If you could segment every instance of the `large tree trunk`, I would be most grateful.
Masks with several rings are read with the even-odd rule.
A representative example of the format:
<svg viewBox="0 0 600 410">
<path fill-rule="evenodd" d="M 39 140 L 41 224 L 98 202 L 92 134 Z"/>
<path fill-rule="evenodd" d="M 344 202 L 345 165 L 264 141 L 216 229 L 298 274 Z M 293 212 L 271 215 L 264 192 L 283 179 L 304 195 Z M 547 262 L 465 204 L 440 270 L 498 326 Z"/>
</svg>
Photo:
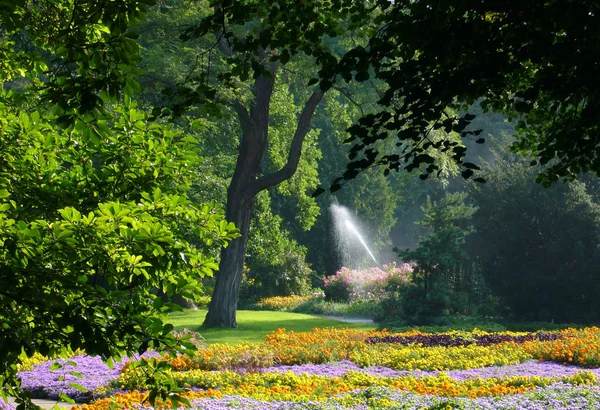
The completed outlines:
<svg viewBox="0 0 600 410">
<path fill-rule="evenodd" d="M 208 312 L 203 326 L 212 327 L 237 327 L 236 314 L 249 229 L 252 212 L 252 205 L 255 195 L 290 178 L 296 171 L 300 157 L 303 140 L 308 132 L 313 114 L 323 95 L 322 90 L 315 91 L 306 103 L 298 123 L 291 145 L 287 162 L 284 167 L 270 175 L 259 176 L 261 162 L 266 151 L 268 134 L 270 98 L 274 87 L 275 73 L 270 77 L 259 76 L 254 85 L 255 96 L 249 111 L 239 102 L 233 103 L 242 127 L 242 137 L 235 171 L 227 194 L 226 217 L 229 222 L 233 222 L 240 231 L 241 237 L 231 241 L 228 247 L 223 249 L 215 286 Z"/>
<path fill-rule="evenodd" d="M 242 194 L 242 198 L 235 198 L 227 202 L 227 221 L 234 222 L 240 231 L 241 236 L 231 241 L 228 247 L 221 249 L 221 260 L 215 286 L 204 325 L 212 327 L 237 327 L 236 314 L 239 297 L 239 292 L 241 281 L 251 216 L 253 198 Z"/>
</svg>

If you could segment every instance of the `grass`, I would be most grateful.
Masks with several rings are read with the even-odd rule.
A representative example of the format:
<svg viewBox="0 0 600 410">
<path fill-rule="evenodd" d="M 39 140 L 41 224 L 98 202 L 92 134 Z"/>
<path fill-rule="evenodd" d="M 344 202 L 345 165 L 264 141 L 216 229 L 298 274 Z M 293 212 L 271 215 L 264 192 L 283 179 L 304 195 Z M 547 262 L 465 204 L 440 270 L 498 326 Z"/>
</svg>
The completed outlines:
<svg viewBox="0 0 600 410">
<path fill-rule="evenodd" d="M 270 311 L 256 311 L 238 310 L 237 315 L 238 328 L 234 329 L 225 328 L 205 329 L 201 327 L 206 313 L 206 309 L 197 309 L 171 313 L 168 321 L 175 326 L 175 330 L 181 330 L 185 328 L 199 332 L 209 344 L 219 343 L 231 345 L 245 342 L 252 343 L 259 343 L 264 341 L 264 336 L 269 333 L 280 328 L 302 332 L 310 331 L 316 327 L 324 328 L 324 327 L 347 328 L 369 330 L 375 329 L 377 325 L 369 324 L 363 324 L 347 323 L 336 320 L 332 320 L 304 314 Z"/>
</svg>

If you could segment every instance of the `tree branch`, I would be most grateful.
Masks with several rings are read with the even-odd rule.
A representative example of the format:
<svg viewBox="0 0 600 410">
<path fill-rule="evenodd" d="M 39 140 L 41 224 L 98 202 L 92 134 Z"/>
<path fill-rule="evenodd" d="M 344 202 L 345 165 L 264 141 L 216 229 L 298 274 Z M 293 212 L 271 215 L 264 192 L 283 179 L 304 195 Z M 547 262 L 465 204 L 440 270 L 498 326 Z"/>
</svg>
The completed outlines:
<svg viewBox="0 0 600 410">
<path fill-rule="evenodd" d="M 214 10 L 214 14 L 221 18 L 221 29 L 216 32 L 215 34 L 218 48 L 224 55 L 228 57 L 232 56 L 233 52 L 231 44 L 225 36 L 226 29 L 226 25 L 225 16 L 222 9 L 215 5 Z"/>
<path fill-rule="evenodd" d="M 217 39 L 217 47 L 221 52 L 224 56 L 229 57 L 233 55 L 233 53 L 231 45 L 224 35 L 224 31 L 219 31 L 215 33 L 215 35 Z"/>
<path fill-rule="evenodd" d="M 354 100 L 349 90 L 346 88 L 335 86 L 332 87 L 343 95 L 353 104 L 358 108 L 362 116 L 364 117 L 365 115 L 363 108 L 361 104 Z"/>
<path fill-rule="evenodd" d="M 253 126 L 252 119 L 245 106 L 241 102 L 241 101 L 237 99 L 232 102 L 232 106 L 236 112 L 238 116 L 243 132 L 247 130 L 244 128 Z"/>
<path fill-rule="evenodd" d="M 317 106 L 323 97 L 323 91 L 319 90 L 314 92 L 307 101 L 301 114 L 298 123 L 290 148 L 287 162 L 281 169 L 271 174 L 261 177 L 254 182 L 249 189 L 252 196 L 264 190 L 287 180 L 293 176 L 297 169 L 301 154 L 303 142 L 310 128 L 311 121 Z"/>
<path fill-rule="evenodd" d="M 250 114 L 252 119 L 258 127 L 266 132 L 268 129 L 268 125 L 270 110 L 270 102 L 275 83 L 276 72 L 273 69 L 271 76 L 267 77 L 261 74 L 255 81 L 254 88 L 254 96 L 251 107 Z"/>
</svg>

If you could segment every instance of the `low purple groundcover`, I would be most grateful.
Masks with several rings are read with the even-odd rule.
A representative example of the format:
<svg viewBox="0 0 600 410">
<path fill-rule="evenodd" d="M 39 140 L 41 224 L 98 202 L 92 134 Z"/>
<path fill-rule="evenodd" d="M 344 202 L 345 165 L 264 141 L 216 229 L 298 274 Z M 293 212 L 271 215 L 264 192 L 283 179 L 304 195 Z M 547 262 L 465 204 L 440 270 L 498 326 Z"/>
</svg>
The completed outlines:
<svg viewBox="0 0 600 410">
<path fill-rule="evenodd" d="M 97 356 L 89 356 L 83 355 L 73 357 L 67 360 L 63 359 L 50 360 L 35 366 L 31 371 L 23 371 L 19 373 L 22 389 L 31 393 L 33 398 L 41 398 L 58 399 L 60 392 L 77 401 L 88 401 L 93 398 L 94 391 L 107 384 L 112 380 L 119 377 L 120 372 L 125 362 L 116 362 L 112 370 Z M 63 367 L 51 371 L 51 366 L 55 363 L 59 363 Z M 83 387 L 88 391 L 83 391 L 70 384 L 77 384 Z M 79 377 L 70 372 L 78 372 L 83 377 Z M 75 367 L 67 362 L 74 362 Z"/>
<path fill-rule="evenodd" d="M 66 360 L 62 359 L 50 360 L 37 365 L 30 371 L 23 371 L 18 374 L 21 381 L 21 388 L 25 391 L 30 392 L 34 398 L 46 398 L 54 400 L 62 393 L 78 402 L 87 402 L 98 397 L 97 389 L 108 384 L 113 380 L 118 378 L 124 365 L 129 359 L 124 358 L 119 362 L 115 362 L 112 370 L 97 356 L 79 355 Z M 156 357 L 160 355 L 156 352 L 147 352 L 142 357 Z M 50 369 L 54 363 L 59 363 L 62 367 L 54 370 Z M 78 389 L 74 384 L 81 386 L 84 390 Z"/>
<path fill-rule="evenodd" d="M 216 399 L 200 399 L 192 401 L 192 405 L 189 410 L 229 410 L 233 409 L 254 410 L 365 410 L 372 408 L 382 408 L 381 404 L 368 407 L 372 400 L 383 399 L 386 407 L 409 410 L 426 409 L 459 408 L 465 410 L 565 410 L 586 410 L 600 408 L 600 393 L 597 386 L 576 386 L 558 382 L 545 387 L 539 387 L 524 394 L 484 397 L 473 399 L 461 397 L 453 398 L 429 395 L 420 395 L 382 387 L 362 389 L 335 397 L 323 402 L 314 402 L 264 401 L 238 396 L 226 396 Z M 355 398 L 345 405 L 343 397 Z M 147 406 L 141 406 L 136 410 L 153 410 Z"/>
<path fill-rule="evenodd" d="M 530 360 L 520 364 L 497 366 L 460 370 L 444 371 L 448 376 L 457 380 L 463 380 L 480 378 L 495 378 L 517 376 L 538 376 L 547 378 L 554 377 L 572 376 L 579 371 L 585 370 L 593 373 L 596 377 L 600 378 L 600 368 L 586 369 L 573 365 L 565 365 L 552 362 Z M 284 373 L 290 371 L 295 374 L 301 374 L 318 375 L 332 377 L 339 377 L 350 371 L 361 371 L 374 376 L 391 377 L 397 377 L 410 375 L 417 377 L 434 376 L 441 373 L 437 371 L 407 370 L 395 370 L 381 366 L 373 366 L 362 368 L 348 360 L 333 363 L 294 365 L 277 365 L 273 367 L 264 369 L 265 372 L 279 372 Z"/>
<path fill-rule="evenodd" d="M 0 399 L 0 410 L 15 410 L 15 407 L 7 403 L 1 398 Z"/>
<path fill-rule="evenodd" d="M 67 360 L 76 363 L 75 367 L 63 359 L 53 360 L 37 365 L 30 371 L 24 371 L 19 374 L 22 382 L 22 388 L 32 393 L 33 397 L 56 399 L 63 393 L 79 402 L 85 402 L 99 397 L 97 389 L 117 378 L 126 360 L 119 362 L 111 369 L 98 357 L 84 356 L 77 356 Z M 520 376 L 560 377 L 571 376 L 584 369 L 577 366 L 531 360 L 520 364 L 488 367 L 472 369 L 445 371 L 447 375 L 458 380 L 481 378 Z M 296 365 L 277 365 L 273 367 L 262 369 L 263 372 L 292 372 L 296 374 L 306 374 L 334 377 L 339 377 L 350 371 L 360 371 L 371 375 L 385 377 L 398 377 L 408 375 L 419 377 L 434 376 L 441 372 L 431 371 L 418 371 L 396 370 L 380 366 L 373 366 L 362 368 L 349 360 L 331 363 Z M 302 409 L 302 404 L 276 401 L 268 403 L 240 397 L 228 397 L 222 401 L 202 400 L 195 404 L 195 408 L 211 409 L 232 408 L 265 409 Z M 513 405 L 511 401 L 532 400 L 527 398 L 507 397 L 502 399 L 494 399 L 494 405 Z M 474 400 L 465 408 L 488 409 L 487 401 Z M 552 395 L 562 392 L 571 392 L 570 386 L 558 387 L 548 390 L 540 389 Z M 411 400 L 420 405 L 433 399 L 418 398 L 412 396 Z M 0 410 L 14 410 L 14 408 L 0 400 Z M 61 369 L 49 370 L 54 362 L 62 363 Z M 70 384 L 75 383 L 84 387 L 87 391 L 83 392 Z M 600 369 L 585 369 L 592 372 L 600 378 Z M 312 403 L 309 407 L 317 409 L 323 404 Z M 600 399 L 599 393 L 595 392 L 594 400 Z M 72 371 L 80 373 L 82 377 L 71 374 Z M 155 351 L 148 356 L 158 356 Z M 573 408 L 585 408 L 577 406 Z"/>
</svg>

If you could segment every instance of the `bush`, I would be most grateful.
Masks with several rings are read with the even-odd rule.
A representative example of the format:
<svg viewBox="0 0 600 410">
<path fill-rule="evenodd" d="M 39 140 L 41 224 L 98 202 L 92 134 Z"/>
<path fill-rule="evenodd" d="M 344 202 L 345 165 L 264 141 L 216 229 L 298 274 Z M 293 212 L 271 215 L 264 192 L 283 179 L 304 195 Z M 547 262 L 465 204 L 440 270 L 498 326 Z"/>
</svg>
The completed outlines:
<svg viewBox="0 0 600 410">
<path fill-rule="evenodd" d="M 424 212 L 424 219 L 417 223 L 428 229 L 429 233 L 421 238 L 417 248 L 399 251 L 399 255 L 405 260 L 414 262 L 418 268 L 411 276 L 411 284 L 391 283 L 386 298 L 383 302 L 384 316 L 398 316 L 409 323 L 420 324 L 428 323 L 435 318 L 453 313 L 469 311 L 469 298 L 473 292 L 472 285 L 464 274 L 463 265 L 467 257 L 462 247 L 466 237 L 475 230 L 466 223 L 478 209 L 465 203 L 466 193 L 449 193 L 438 202 L 432 201 L 428 198 L 426 206 L 422 208 Z"/>
<path fill-rule="evenodd" d="M 414 330 L 424 333 L 439 333 L 457 331 L 473 332 L 475 329 L 487 332 L 501 332 L 509 330 L 515 330 L 509 328 L 503 324 L 496 321 L 479 317 L 451 316 L 446 316 L 433 319 L 431 324 L 427 325 L 413 325 L 409 324 L 404 320 L 395 317 L 383 319 L 379 325 L 380 328 L 384 328 L 392 332 L 406 332 Z M 542 329 L 535 328 L 531 331 L 536 331 Z"/>
<path fill-rule="evenodd" d="M 208 307 L 210 303 L 211 299 L 211 296 L 206 295 L 204 296 L 199 296 L 194 299 L 194 304 L 198 307 Z"/>
<path fill-rule="evenodd" d="M 328 283 L 326 278 L 325 280 L 325 298 L 327 301 L 344 303 L 348 303 L 350 300 L 351 289 L 349 284 L 342 280 L 335 280 Z"/>
<path fill-rule="evenodd" d="M 375 319 L 382 317 L 384 312 L 380 303 L 373 301 L 357 301 L 348 305 L 344 316 Z"/>
<path fill-rule="evenodd" d="M 379 303 L 375 301 L 358 301 L 351 303 L 346 303 L 326 301 L 323 296 L 310 298 L 290 311 L 297 313 L 314 314 L 333 316 L 337 316 L 356 317 L 374 319 L 382 316 L 381 308 Z"/>
<path fill-rule="evenodd" d="M 386 290 L 389 281 L 396 283 L 408 283 L 413 269 L 411 265 L 405 264 L 398 266 L 394 263 L 387 265 L 383 265 L 383 269 L 377 267 L 361 270 L 354 270 L 343 267 L 335 274 L 324 279 L 325 298 L 329 301 L 345 302 L 364 301 L 379 301 L 386 297 Z"/>
<path fill-rule="evenodd" d="M 426 291 L 422 287 L 415 284 L 406 284 L 388 293 L 381 303 L 384 318 L 393 317 L 399 318 L 407 323 L 418 324 L 432 323 L 434 319 L 450 313 L 451 301 L 448 293 L 439 282 L 433 282 Z"/>
<path fill-rule="evenodd" d="M 163 314 L 173 307 L 164 303 L 157 289 L 171 298 L 178 294 L 189 300 L 200 294 L 199 280 L 218 268 L 209 249 L 220 247 L 239 235 L 235 227 L 224 220 L 224 211 L 214 203 L 194 204 L 188 198 L 189 186 L 197 177 L 197 140 L 184 135 L 175 127 L 154 122 L 127 99 L 124 104 L 114 105 L 96 129 L 80 119 L 68 128 L 57 122 L 55 113 L 0 103 L 0 287 L 0 324 L 0 389 L 13 393 L 19 358 L 24 351 L 30 357 L 36 352 L 46 356 L 68 355 L 69 350 L 83 349 L 90 355 L 120 357 L 125 352 L 143 352 L 150 348 L 165 350 L 181 346 L 169 333 L 169 325 L 163 323 Z M 0 87 L 0 100 L 12 99 Z"/>
<path fill-rule="evenodd" d="M 244 268 L 243 279 L 240 291 L 240 302 L 243 304 L 254 303 L 263 298 L 277 296 L 283 296 L 306 295 L 311 292 L 310 279 L 312 272 L 309 265 L 305 261 L 305 248 L 297 246 L 284 253 L 275 260 L 249 268 Z"/>
</svg>

